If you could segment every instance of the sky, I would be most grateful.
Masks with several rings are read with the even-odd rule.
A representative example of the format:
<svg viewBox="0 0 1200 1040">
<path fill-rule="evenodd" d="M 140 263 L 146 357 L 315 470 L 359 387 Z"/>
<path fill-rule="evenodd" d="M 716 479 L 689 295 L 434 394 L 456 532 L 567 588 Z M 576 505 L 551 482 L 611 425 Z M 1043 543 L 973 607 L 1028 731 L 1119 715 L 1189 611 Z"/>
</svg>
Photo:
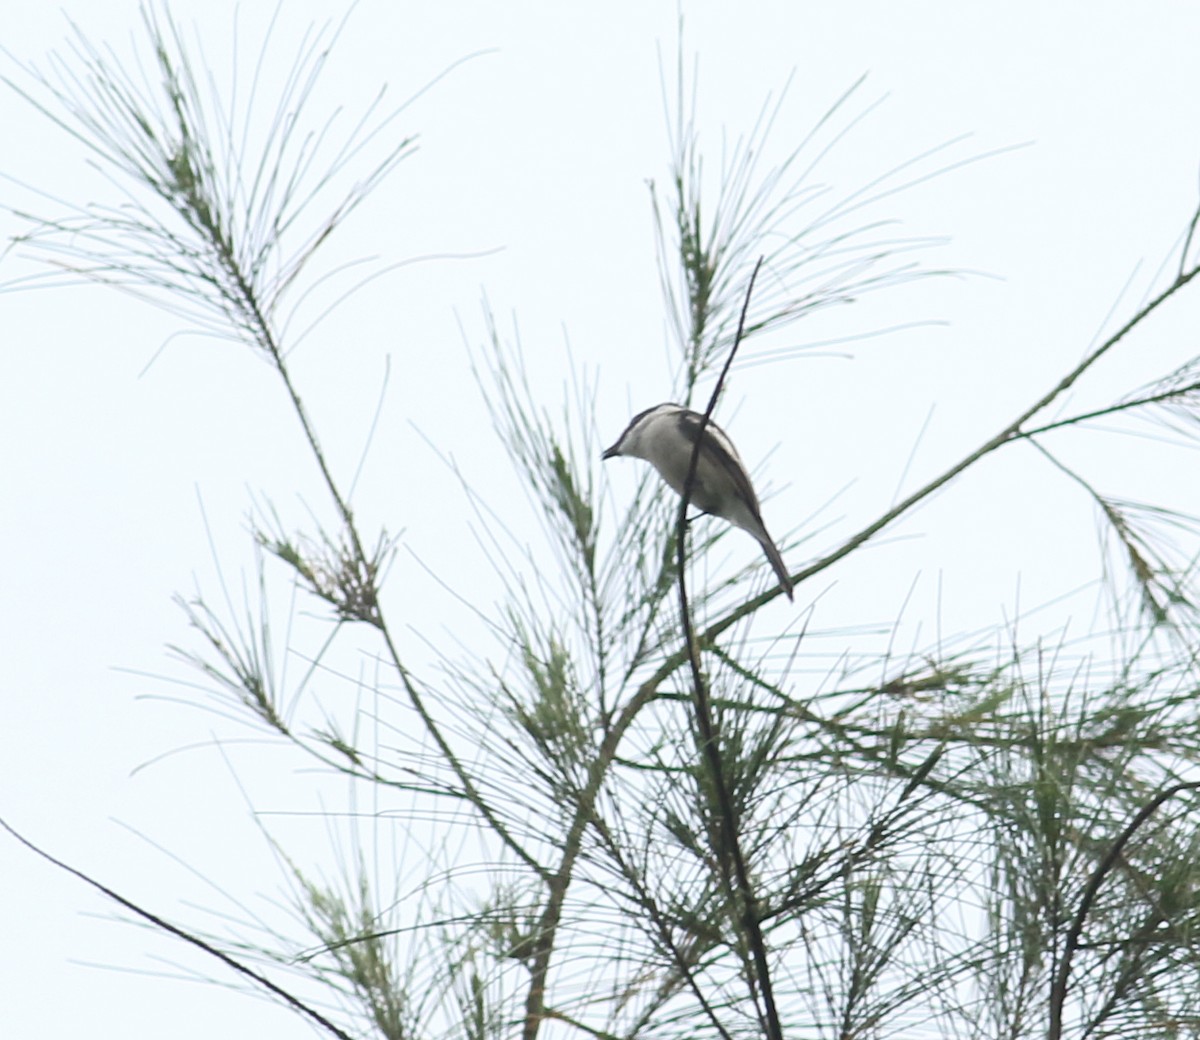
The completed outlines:
<svg viewBox="0 0 1200 1040">
<path fill-rule="evenodd" d="M 485 605 L 500 595 L 472 516 L 444 462 L 452 457 L 475 492 L 527 523 L 520 486 L 489 429 L 470 361 L 487 344 L 486 305 L 506 338 L 519 336 L 534 398 L 560 416 L 574 364 L 595 384 L 598 442 L 613 440 L 633 412 L 670 396 L 673 371 L 647 182 L 666 182 L 670 149 L 661 84 L 673 78 L 682 12 L 684 57 L 697 82 L 697 126 L 713 162 L 787 86 L 770 141 L 783 154 L 865 73 L 849 110 L 863 113 L 817 175 L 842 194 L 946 144 L 914 170 L 953 168 L 873 206 L 870 218 L 895 220 L 900 234 L 947 240 L 921 260 L 955 275 L 923 281 L 790 329 L 781 361 L 752 355 L 736 371 L 721 421 L 767 488 L 766 521 L 803 562 L 992 435 L 1137 308 L 1189 222 L 1200 190 L 1200 97 L 1194 82 L 1200 11 L 1191 5 L 862 3 L 415 4 L 360 0 L 340 34 L 316 94 L 317 111 L 361 110 L 385 83 L 391 105 L 414 97 L 394 126 L 420 145 L 332 242 L 328 265 L 370 257 L 382 271 L 295 350 L 295 375 L 335 468 L 355 481 L 359 518 L 405 536 L 386 591 L 419 660 L 428 640 L 459 631 L 460 605 L 448 586 Z M 239 907 L 284 926 L 279 865 L 254 815 L 318 876 L 334 876 L 340 832 L 318 799 L 345 789 L 217 710 L 168 647 L 197 648 L 173 596 L 241 599 L 255 577 L 247 514 L 275 506 L 290 530 L 327 513 L 313 466 L 272 372 L 244 348 L 193 334 L 181 320 L 107 288 L 74 284 L 4 292 L 5 333 L 0 350 L 0 525 L 9 553 L 0 593 L 6 664 L 0 679 L 0 817 L 46 850 L 171 919 L 215 927 Z M 1095 622 L 1087 596 L 1057 600 L 1101 573 L 1092 504 L 1030 451 L 991 459 L 900 526 L 894 537 L 802 598 L 819 601 L 812 675 L 847 650 L 838 633 L 904 619 L 912 646 L 1020 617 L 1023 625 L 1079 634 Z M 0 871 L 9 894 L 0 964 L 0 1033 L 8 1037 L 112 1037 L 311 1036 L 291 1013 L 243 991 L 216 965 L 132 924 L 84 885 L 0 835 Z M 77 204 L 115 196 L 80 144 L 3 88 L 0 204 L 58 214 L 35 189 Z M 1062 444 L 1063 456 L 1120 496 L 1198 510 L 1190 451 L 1129 426 Z M 5 29 L 3 76 L 20 84 L 57 49 L 70 65 L 70 20 L 124 60 L 149 64 L 136 4 L 68 1 L 59 9 L 37 4 Z M 1073 394 L 1071 410 L 1099 406 L 1188 357 L 1200 303 L 1182 299 Z M 243 85 L 259 52 L 269 7 L 210 0 L 170 5 L 184 33 L 202 40 L 218 87 L 236 70 Z M 267 80 L 282 78 L 305 31 L 343 16 L 344 5 L 289 2 L 264 59 Z M 0 259 L 4 285 L 39 269 L 19 247 Z M 616 500 L 633 490 L 632 465 L 602 471 Z M 311 612 L 283 613 L 294 634 L 321 631 Z M 333 296 L 326 286 L 306 302 L 313 318 Z M 27 226 L 5 212 L 0 228 L 7 239 Z"/>
</svg>

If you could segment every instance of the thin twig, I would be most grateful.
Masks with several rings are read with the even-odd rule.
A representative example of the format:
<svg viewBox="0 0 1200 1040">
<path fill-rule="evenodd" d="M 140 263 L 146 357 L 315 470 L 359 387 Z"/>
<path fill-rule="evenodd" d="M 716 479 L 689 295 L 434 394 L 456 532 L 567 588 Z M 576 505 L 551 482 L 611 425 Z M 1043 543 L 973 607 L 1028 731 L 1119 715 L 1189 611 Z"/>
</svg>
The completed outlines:
<svg viewBox="0 0 1200 1040">
<path fill-rule="evenodd" d="M 750 978 L 753 995 L 755 979 L 761 992 L 765 1013 L 764 1025 L 771 1040 L 782 1040 L 782 1031 L 774 998 L 764 940 L 749 872 L 739 839 L 739 828 L 726 782 L 720 751 L 719 739 L 693 633 L 685 578 L 687 514 L 705 430 L 743 337 L 746 318 L 756 278 L 764 260 L 761 256 L 754 267 L 747 289 L 733 345 L 715 385 L 699 426 L 682 492 L 677 523 L 678 582 L 684 643 L 692 672 L 695 714 L 702 752 L 707 761 L 718 803 L 723 847 L 719 859 L 726 887 L 730 887 L 729 871 L 732 866 L 741 906 L 741 917 L 754 961 L 754 971 Z"/>
<path fill-rule="evenodd" d="M 1147 396 L 1136 398 L 1053 422 L 1037 427 L 1021 431 L 1013 438 L 1027 439 L 1057 429 L 1067 427 L 1091 420 L 1108 416 L 1139 407 L 1162 403 L 1183 397 L 1200 390 L 1200 382 L 1194 382 L 1187 385 Z"/>
<path fill-rule="evenodd" d="M 1200 780 L 1176 784 L 1161 792 L 1141 809 L 1113 843 L 1104 857 L 1092 873 L 1065 941 L 1062 958 L 1050 993 L 1050 1018 L 1046 1040 L 1061 1040 L 1063 1008 L 1067 994 L 1072 960 L 1078 946 L 1083 927 L 1102 883 L 1118 861 L 1124 847 L 1137 831 L 1161 805 L 1182 792 L 1200 789 Z"/>
</svg>

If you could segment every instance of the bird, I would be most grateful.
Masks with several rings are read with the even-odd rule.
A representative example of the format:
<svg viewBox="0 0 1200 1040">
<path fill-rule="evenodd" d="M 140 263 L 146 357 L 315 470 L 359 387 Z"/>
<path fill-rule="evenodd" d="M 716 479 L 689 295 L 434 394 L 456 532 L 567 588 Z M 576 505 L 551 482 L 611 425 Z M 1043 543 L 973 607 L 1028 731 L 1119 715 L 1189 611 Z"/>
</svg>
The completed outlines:
<svg viewBox="0 0 1200 1040">
<path fill-rule="evenodd" d="M 652 464 L 666 483 L 679 494 L 683 494 L 694 447 L 698 438 L 701 444 L 689 501 L 704 513 L 722 518 L 752 535 L 760 544 L 789 600 L 793 600 L 793 584 L 778 550 L 763 521 L 758 500 L 744 465 L 727 434 L 711 420 L 705 423 L 701 414 L 674 403 L 661 403 L 635 415 L 617 441 L 602 454 L 602 460 L 623 456 L 639 458 Z"/>
</svg>

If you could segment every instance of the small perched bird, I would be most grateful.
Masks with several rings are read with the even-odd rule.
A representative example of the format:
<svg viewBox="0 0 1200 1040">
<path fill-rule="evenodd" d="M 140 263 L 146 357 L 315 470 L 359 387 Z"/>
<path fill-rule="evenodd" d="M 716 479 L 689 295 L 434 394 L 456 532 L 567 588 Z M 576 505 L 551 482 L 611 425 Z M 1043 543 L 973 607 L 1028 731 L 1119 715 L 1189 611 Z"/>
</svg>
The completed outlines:
<svg viewBox="0 0 1200 1040">
<path fill-rule="evenodd" d="M 701 439 L 702 414 L 672 403 L 663 403 L 641 412 L 632 419 L 616 443 L 602 454 L 604 460 L 623 455 L 640 458 L 651 463 L 669 486 L 682 496 L 694 447 L 699 437 L 701 444 L 689 501 L 703 512 L 720 517 L 750 533 L 761 545 L 785 593 L 793 599 L 793 584 L 776 546 L 764 525 L 758 500 L 744 466 L 728 436 L 711 420 L 704 425 Z"/>
</svg>

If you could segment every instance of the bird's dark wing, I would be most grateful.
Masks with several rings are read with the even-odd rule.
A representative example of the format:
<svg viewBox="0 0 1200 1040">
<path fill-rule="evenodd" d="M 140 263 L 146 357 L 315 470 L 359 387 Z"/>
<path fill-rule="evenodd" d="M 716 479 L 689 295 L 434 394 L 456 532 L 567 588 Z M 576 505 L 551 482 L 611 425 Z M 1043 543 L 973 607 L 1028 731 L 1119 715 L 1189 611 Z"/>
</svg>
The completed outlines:
<svg viewBox="0 0 1200 1040">
<path fill-rule="evenodd" d="M 702 415 L 689 410 L 679 412 L 678 419 L 680 429 L 689 444 L 693 445 L 700 436 L 703 424 L 703 440 L 701 446 L 701 461 L 706 460 L 709 464 L 723 472 L 729 477 L 742 501 L 749 507 L 757 521 L 762 522 L 760 506 L 743 464 L 728 436 L 711 420 L 704 425 Z M 701 470 L 701 463 L 697 462 L 697 472 Z"/>
</svg>

